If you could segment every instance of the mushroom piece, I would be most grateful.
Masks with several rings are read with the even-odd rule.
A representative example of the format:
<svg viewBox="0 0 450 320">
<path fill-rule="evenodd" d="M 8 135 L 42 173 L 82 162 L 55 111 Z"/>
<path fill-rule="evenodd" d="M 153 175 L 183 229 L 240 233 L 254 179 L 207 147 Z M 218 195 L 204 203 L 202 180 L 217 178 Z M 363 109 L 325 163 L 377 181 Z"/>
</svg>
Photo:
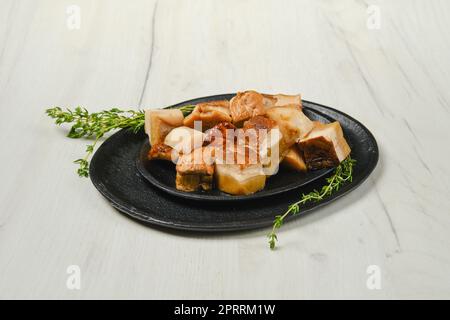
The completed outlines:
<svg viewBox="0 0 450 320">
<path fill-rule="evenodd" d="M 215 169 L 215 179 L 218 189 L 224 192 L 234 195 L 247 195 L 252 194 L 263 189 L 266 181 L 266 175 L 265 175 L 261 164 L 256 164 L 247 166 L 243 166 L 239 164 L 216 164 Z"/>
<path fill-rule="evenodd" d="M 207 190 L 211 190 L 212 186 L 214 170 L 214 149 L 209 147 L 202 147 L 194 150 L 189 154 L 180 155 L 176 167 L 177 174 L 176 177 L 176 189 L 191 192 L 200 189 Z"/>
<path fill-rule="evenodd" d="M 244 92 L 238 92 L 235 97 L 230 100 L 230 108 L 232 119 L 234 124 L 238 126 L 244 121 L 249 119 L 252 117 L 265 114 L 265 109 L 263 101 L 263 96 L 259 93 L 255 91 L 246 91 Z"/>
<path fill-rule="evenodd" d="M 296 171 L 302 172 L 306 172 L 307 171 L 307 167 L 298 146 L 297 145 L 293 145 L 288 151 L 284 157 L 281 163 L 283 165 Z"/>
<path fill-rule="evenodd" d="M 292 106 L 296 106 L 301 109 L 302 109 L 302 103 L 301 96 L 300 94 L 296 95 L 290 95 L 278 94 L 276 95 L 262 94 L 263 98 L 263 102 L 266 109 L 268 109 L 274 107 Z"/>
<path fill-rule="evenodd" d="M 292 145 L 293 145 L 300 139 L 306 136 L 314 127 L 314 123 L 307 117 L 304 114 L 297 106 L 286 106 L 284 107 L 274 107 L 267 110 L 267 117 L 276 122 L 281 133 L 282 137 L 280 142 L 279 153 L 281 155 L 285 155 Z"/>
<path fill-rule="evenodd" d="M 187 154 L 191 153 L 191 151 L 200 147 L 203 145 L 204 137 L 205 135 L 201 131 L 195 130 L 191 128 L 182 126 L 184 127 L 179 127 L 174 129 L 165 137 L 164 144 L 169 146 L 177 151 L 178 153 Z"/>
<path fill-rule="evenodd" d="M 224 122 L 232 122 L 231 114 L 229 106 L 229 101 L 224 100 L 222 101 L 214 101 L 203 103 L 198 104 L 190 115 L 187 116 L 184 120 L 184 126 L 194 128 L 195 124 L 197 121 L 201 122 L 201 131 L 205 131 L 213 127 L 219 123 Z"/>
<path fill-rule="evenodd" d="M 184 116 L 181 110 L 175 109 L 150 109 L 145 111 L 145 131 L 149 137 L 150 145 L 154 145 L 163 142 L 165 138 L 170 131 L 175 128 L 183 125 Z"/>
<path fill-rule="evenodd" d="M 163 143 L 159 143 L 151 146 L 151 148 L 148 153 L 148 159 L 151 160 L 157 159 L 160 160 L 166 160 L 171 161 L 172 159 L 172 154 L 173 148 Z"/>
<path fill-rule="evenodd" d="M 308 168 L 312 170 L 336 166 L 346 158 L 347 158 L 351 151 L 351 149 L 344 137 L 342 127 L 338 121 L 332 123 L 326 124 L 315 122 L 315 127 L 307 136 L 300 140 L 299 144 L 300 148 L 303 152 L 304 158 Z"/>
</svg>

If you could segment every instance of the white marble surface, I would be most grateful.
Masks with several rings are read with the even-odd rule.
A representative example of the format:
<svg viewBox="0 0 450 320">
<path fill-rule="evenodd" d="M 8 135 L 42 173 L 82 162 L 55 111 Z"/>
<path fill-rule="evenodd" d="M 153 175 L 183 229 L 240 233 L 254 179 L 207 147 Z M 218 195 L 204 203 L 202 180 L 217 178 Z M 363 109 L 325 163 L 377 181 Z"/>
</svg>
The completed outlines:
<svg viewBox="0 0 450 320">
<path fill-rule="evenodd" d="M 1 0 L 0 5 L 0 130 L 1 151 L 0 222 L 0 298 L 368 298 L 450 298 L 450 178 L 449 174 L 450 74 L 450 1 L 395 1 L 205 1 L 177 1 Z M 113 107 L 160 107 L 195 97 L 234 91 L 247 88 L 268 92 L 303 93 L 305 99 L 336 107 L 360 120 L 373 132 L 379 143 L 381 156 L 378 168 L 366 183 L 348 196 L 311 215 L 287 224 L 279 234 L 280 248 L 273 253 L 266 248 L 265 230 L 218 236 L 194 236 L 144 227 L 120 215 L 105 202 L 89 181 L 78 178 L 71 162 L 83 153 L 86 142 L 65 139 L 65 129 L 55 128 L 42 112 L 49 106 L 84 106 L 93 110 Z M 81 290 L 69 290 L 66 286 L 68 265 L 78 265 L 81 269 Z M 366 285 L 368 265 L 379 265 L 381 272 L 381 290 L 369 290 Z M 78 5 L 81 9 L 81 29 L 71 30 L 66 26 L 68 5 Z M 368 5 L 374 4 L 381 10 L 381 29 L 367 29 Z"/>
</svg>

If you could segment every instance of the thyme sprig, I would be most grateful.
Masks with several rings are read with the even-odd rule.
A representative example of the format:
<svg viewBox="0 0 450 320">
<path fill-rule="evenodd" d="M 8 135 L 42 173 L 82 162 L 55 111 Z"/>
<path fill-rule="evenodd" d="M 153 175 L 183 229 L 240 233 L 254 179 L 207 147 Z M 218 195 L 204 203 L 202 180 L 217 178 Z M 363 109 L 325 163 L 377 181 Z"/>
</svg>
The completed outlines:
<svg viewBox="0 0 450 320">
<path fill-rule="evenodd" d="M 55 119 L 55 124 L 60 125 L 65 123 L 72 124 L 67 136 L 71 138 L 94 138 L 94 142 L 86 146 L 86 153 L 84 157 L 76 160 L 73 162 L 79 165 L 77 172 L 80 177 L 89 177 L 89 160 L 93 153 L 100 139 L 107 133 L 114 130 L 126 128 L 131 130 L 136 133 L 144 126 L 145 116 L 143 110 L 121 110 L 117 108 L 91 113 L 86 109 L 81 107 L 77 107 L 73 110 L 68 108 L 64 109 L 57 107 L 46 109 L 46 114 L 53 119 Z M 191 105 L 186 105 L 179 108 L 185 115 L 191 113 L 195 106 Z"/>
<path fill-rule="evenodd" d="M 302 194 L 300 200 L 290 205 L 284 214 L 276 216 L 273 225 L 271 232 L 268 235 L 268 241 L 270 249 L 275 249 L 277 240 L 278 241 L 276 233 L 278 229 L 280 229 L 283 224 L 286 217 L 290 215 L 294 215 L 299 214 L 301 206 L 309 202 L 318 202 L 329 196 L 334 192 L 339 190 L 345 184 L 352 181 L 353 169 L 356 161 L 349 156 L 349 157 L 339 164 L 334 171 L 334 172 L 330 177 L 326 179 L 327 184 L 323 186 L 320 190 L 314 190 L 307 194 Z"/>
<path fill-rule="evenodd" d="M 46 110 L 46 114 L 53 119 L 55 119 L 55 124 L 60 125 L 65 123 L 72 124 L 67 136 L 71 138 L 94 138 L 94 142 L 86 146 L 86 153 L 84 157 L 76 160 L 73 162 L 79 165 L 77 172 L 80 177 L 89 177 L 89 160 L 92 155 L 99 140 L 107 133 L 114 130 L 126 128 L 131 130 L 136 133 L 144 126 L 145 118 L 145 113 L 141 110 L 121 110 L 117 108 L 91 113 L 86 109 L 81 107 L 77 107 L 73 110 L 68 108 L 53 107 Z M 286 216 L 299 214 L 301 206 L 309 202 L 317 202 L 322 200 L 341 188 L 345 184 L 352 181 L 353 167 L 357 161 L 349 157 L 341 163 L 335 169 L 333 175 L 326 179 L 327 184 L 323 186 L 320 191 L 315 190 L 307 194 L 302 194 L 301 199 L 290 205 L 284 214 L 276 216 L 273 225 L 272 229 L 268 236 L 269 248 L 275 249 L 277 238 L 276 231 L 282 227 Z M 190 115 L 196 105 L 185 105 L 178 108 L 183 112 L 184 116 Z"/>
</svg>

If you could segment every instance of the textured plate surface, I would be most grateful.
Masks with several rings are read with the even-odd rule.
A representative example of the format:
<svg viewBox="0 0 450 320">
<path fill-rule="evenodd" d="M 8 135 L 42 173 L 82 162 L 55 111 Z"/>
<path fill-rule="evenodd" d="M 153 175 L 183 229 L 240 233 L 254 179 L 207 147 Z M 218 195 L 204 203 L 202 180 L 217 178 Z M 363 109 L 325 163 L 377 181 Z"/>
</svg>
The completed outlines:
<svg viewBox="0 0 450 320">
<path fill-rule="evenodd" d="M 99 148 L 92 159 L 90 169 L 90 176 L 94 185 L 100 192 L 116 209 L 141 222 L 179 229 L 202 231 L 228 231 L 258 228 L 271 225 L 275 215 L 285 212 L 288 205 L 298 199 L 301 194 L 321 187 L 324 183 L 325 176 L 299 188 L 267 197 L 245 201 L 236 202 L 225 205 L 222 201 L 214 202 L 183 198 L 174 196 L 156 187 L 147 181 L 139 172 L 136 162 L 136 158 L 147 138 L 143 131 L 135 134 L 126 130 L 121 130 L 106 140 Z M 309 212 L 334 200 L 354 189 L 366 179 L 376 166 L 378 159 L 378 147 L 373 135 L 359 122 L 347 115 L 331 108 L 305 101 L 303 101 L 305 112 L 310 118 L 317 117 L 324 118 L 330 121 L 338 120 L 341 124 L 346 138 L 352 149 L 352 157 L 357 160 L 353 176 L 353 182 L 345 186 L 331 196 L 318 203 L 310 203 L 302 208 L 303 213 Z M 173 107 L 188 104 L 194 104 L 210 100 L 223 99 L 229 99 L 234 95 L 230 94 L 196 99 L 181 103 Z"/>
<path fill-rule="evenodd" d="M 333 171 L 333 168 L 311 171 L 305 173 L 297 172 L 288 168 L 281 166 L 277 174 L 268 178 L 264 189 L 256 193 L 249 195 L 232 195 L 222 192 L 216 188 L 209 191 L 186 192 L 177 190 L 175 185 L 176 173 L 175 164 L 169 161 L 159 160 L 148 161 L 147 156 L 150 146 L 146 140 L 141 148 L 136 160 L 136 165 L 140 173 L 153 185 L 175 196 L 187 199 L 206 201 L 234 201 L 253 200 L 272 196 L 301 187 Z"/>
<path fill-rule="evenodd" d="M 212 190 L 208 191 L 184 192 L 176 189 L 175 183 L 176 175 L 175 164 L 169 161 L 159 160 L 148 161 L 147 156 L 150 146 L 148 141 L 145 141 L 141 148 L 136 160 L 136 165 L 140 173 L 153 185 L 175 196 L 187 199 L 207 201 L 232 201 L 253 200 L 272 196 L 301 187 L 333 171 L 333 168 L 311 171 L 304 173 L 298 172 L 280 165 L 278 173 L 268 178 L 264 189 L 256 193 L 249 195 L 232 195 L 222 192 L 216 188 Z"/>
</svg>

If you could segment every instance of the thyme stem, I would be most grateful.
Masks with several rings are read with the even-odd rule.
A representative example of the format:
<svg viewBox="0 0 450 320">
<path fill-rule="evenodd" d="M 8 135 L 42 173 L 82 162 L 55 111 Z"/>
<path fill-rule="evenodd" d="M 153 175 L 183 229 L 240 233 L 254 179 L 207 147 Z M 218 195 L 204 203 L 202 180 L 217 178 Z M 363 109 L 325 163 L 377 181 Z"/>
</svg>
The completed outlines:
<svg viewBox="0 0 450 320">
<path fill-rule="evenodd" d="M 300 200 L 290 205 L 284 214 L 276 216 L 273 225 L 271 232 L 268 235 L 268 241 L 270 249 L 275 249 L 278 239 L 276 233 L 278 229 L 280 229 L 284 222 L 285 218 L 291 214 L 294 215 L 298 214 L 301 206 L 309 202 L 315 202 L 320 201 L 329 196 L 334 192 L 337 191 L 345 184 L 352 181 L 353 168 L 356 162 L 357 161 L 349 157 L 339 164 L 334 171 L 333 175 L 326 179 L 327 184 L 323 186 L 320 191 L 314 190 L 307 194 L 302 194 Z"/>
<path fill-rule="evenodd" d="M 88 138 L 95 137 L 94 142 L 86 147 L 86 153 L 84 157 L 76 160 L 73 162 L 79 165 L 77 172 L 80 177 L 89 177 L 89 160 L 93 153 L 100 139 L 107 133 L 113 130 L 127 128 L 137 133 L 144 125 L 145 119 L 145 115 L 143 111 L 126 110 L 126 111 L 115 108 L 94 113 L 90 113 L 87 109 L 79 107 L 72 109 L 63 109 L 59 107 L 46 109 L 46 113 L 50 118 L 55 119 L 55 124 L 60 125 L 67 123 L 72 125 L 67 136 L 71 138 Z M 195 107 L 194 105 L 185 105 L 179 108 L 185 116 L 191 113 Z"/>
</svg>

